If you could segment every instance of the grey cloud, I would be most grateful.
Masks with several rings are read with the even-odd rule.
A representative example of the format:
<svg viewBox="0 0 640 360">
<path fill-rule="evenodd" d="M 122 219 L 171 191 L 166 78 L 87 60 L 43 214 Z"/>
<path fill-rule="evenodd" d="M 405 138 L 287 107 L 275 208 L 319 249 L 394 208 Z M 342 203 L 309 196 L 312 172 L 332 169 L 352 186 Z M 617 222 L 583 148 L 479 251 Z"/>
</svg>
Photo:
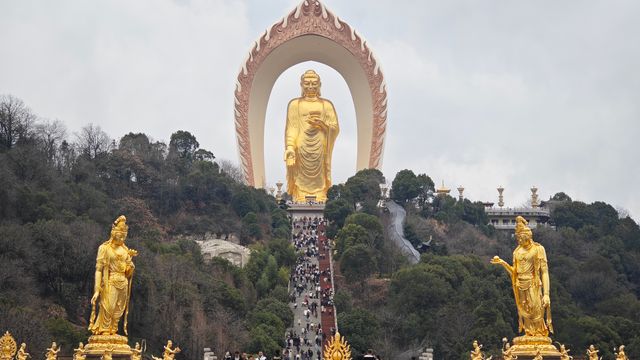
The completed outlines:
<svg viewBox="0 0 640 360">
<path fill-rule="evenodd" d="M 627 209 L 637 219 L 640 214 L 638 154 L 640 133 L 638 99 L 640 91 L 640 47 L 634 37 L 640 32 L 640 4 L 634 1 L 495 1 L 323 0 L 326 6 L 364 35 L 383 65 L 389 92 L 389 121 L 383 169 L 389 181 L 403 167 L 430 174 L 438 183 L 442 178 L 451 188 L 463 183 L 466 195 L 479 200 L 496 199 L 495 186 L 505 185 L 507 203 L 515 207 L 527 201 L 530 185 L 537 185 L 542 199 L 562 191 L 587 202 L 602 200 Z M 90 121 L 100 125 L 115 138 L 129 131 L 143 131 L 158 139 L 167 139 L 176 129 L 187 129 L 196 134 L 202 146 L 213 151 L 218 157 L 236 159 L 232 106 L 236 74 L 252 43 L 265 29 L 290 11 L 298 1 L 284 0 L 224 1 L 220 0 L 108 2 L 62 1 L 14 1 L 0 3 L 0 40 L 11 53 L 0 57 L 0 92 L 20 96 L 41 116 L 62 119 L 73 132 Z M 284 103 L 298 93 L 296 76 L 300 66 L 286 72 L 275 86 L 268 112 L 267 169 L 269 184 L 283 178 L 284 171 L 279 160 Z M 354 171 L 349 152 L 355 150 L 353 109 L 340 76 L 330 72 L 323 78 L 324 94 L 336 103 L 343 127 L 340 157 L 334 159 L 336 180 L 344 180 Z"/>
</svg>

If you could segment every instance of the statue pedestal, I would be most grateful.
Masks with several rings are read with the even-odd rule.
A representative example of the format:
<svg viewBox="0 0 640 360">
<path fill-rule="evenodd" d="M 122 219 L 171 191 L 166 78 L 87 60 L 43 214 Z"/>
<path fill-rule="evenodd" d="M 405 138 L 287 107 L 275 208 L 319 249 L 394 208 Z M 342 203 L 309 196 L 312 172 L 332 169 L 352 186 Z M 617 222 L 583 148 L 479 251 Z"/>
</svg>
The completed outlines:
<svg viewBox="0 0 640 360">
<path fill-rule="evenodd" d="M 513 355 L 516 355 L 518 360 L 530 360 L 534 358 L 539 350 L 544 359 L 555 360 L 559 360 L 561 355 L 559 351 L 552 343 L 551 338 L 547 337 L 521 336 L 513 339 L 513 344 L 511 347 Z"/>
<path fill-rule="evenodd" d="M 315 203 L 293 203 L 288 205 L 287 213 L 288 212 L 292 218 L 297 219 L 305 217 L 310 218 L 323 217 L 324 212 L 325 204 Z"/>
<path fill-rule="evenodd" d="M 128 343 L 128 339 L 126 336 L 118 335 L 93 335 L 89 337 L 88 342 L 84 349 L 87 355 L 87 359 L 91 358 L 95 358 L 95 356 L 102 356 L 107 351 L 112 351 L 113 357 L 114 359 L 125 358 L 129 359 L 132 353 L 132 351 Z"/>
</svg>

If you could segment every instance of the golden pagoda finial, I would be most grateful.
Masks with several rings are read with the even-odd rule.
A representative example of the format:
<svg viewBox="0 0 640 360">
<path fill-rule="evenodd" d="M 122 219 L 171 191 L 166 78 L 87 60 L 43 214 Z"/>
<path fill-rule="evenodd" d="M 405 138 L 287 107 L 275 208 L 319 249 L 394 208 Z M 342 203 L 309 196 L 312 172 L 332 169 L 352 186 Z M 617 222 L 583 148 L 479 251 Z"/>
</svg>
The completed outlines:
<svg viewBox="0 0 640 360">
<path fill-rule="evenodd" d="M 325 346 L 323 358 L 327 360 L 352 360 L 350 346 L 342 336 L 337 331 L 335 334 L 329 341 Z"/>
<path fill-rule="evenodd" d="M 445 180 L 442 180 L 440 188 L 436 189 L 436 194 L 440 196 L 448 195 L 449 194 L 451 190 L 445 186 L 444 181 Z"/>
</svg>

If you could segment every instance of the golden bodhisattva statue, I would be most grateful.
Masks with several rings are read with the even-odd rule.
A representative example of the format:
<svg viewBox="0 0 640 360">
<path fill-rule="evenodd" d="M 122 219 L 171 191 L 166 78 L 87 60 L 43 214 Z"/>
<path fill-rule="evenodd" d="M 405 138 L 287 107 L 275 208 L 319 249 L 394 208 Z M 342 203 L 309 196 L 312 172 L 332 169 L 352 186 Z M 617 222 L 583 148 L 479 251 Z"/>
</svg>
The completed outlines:
<svg viewBox="0 0 640 360">
<path fill-rule="evenodd" d="M 561 356 L 560 355 L 560 360 L 572 360 L 573 358 L 573 357 L 569 355 L 570 349 L 566 349 L 565 345 L 564 344 L 560 344 L 560 349 L 559 349 Z"/>
<path fill-rule="evenodd" d="M 136 342 L 135 345 L 136 346 L 132 349 L 131 360 L 141 360 L 143 351 L 139 342 Z"/>
<path fill-rule="evenodd" d="M 598 356 L 599 350 L 597 350 L 593 344 L 591 345 L 590 345 L 586 352 L 587 358 L 590 360 L 601 360 L 601 357 Z"/>
<path fill-rule="evenodd" d="M 330 101 L 320 97 L 320 90 L 321 86 L 320 77 L 312 70 L 308 70 L 301 77 L 302 96 L 291 100 L 288 105 L 285 135 L 285 149 L 284 158 L 287 168 L 287 192 L 292 196 L 293 202 L 305 203 L 308 196 L 315 197 L 316 202 L 325 202 L 327 192 L 331 185 L 331 163 L 334 144 L 339 131 L 338 121 L 334 106 Z"/>
<path fill-rule="evenodd" d="M 490 357 L 486 359 L 484 354 L 481 350 L 483 346 L 482 344 L 479 344 L 477 340 L 474 340 L 472 344 L 473 348 L 473 349 L 470 353 L 470 360 L 491 360 L 493 356 L 488 356 Z"/>
<path fill-rule="evenodd" d="M 57 360 L 58 353 L 60 352 L 61 348 L 58 347 L 56 343 L 57 342 L 52 342 L 51 347 L 46 349 L 48 350 L 47 351 L 45 356 L 46 360 Z"/>
<path fill-rule="evenodd" d="M 166 346 L 164 346 L 164 349 L 162 358 L 153 356 L 151 357 L 155 360 L 174 360 L 176 354 L 182 351 L 179 347 L 173 348 L 172 349 L 173 344 L 171 340 L 168 340 Z"/>
<path fill-rule="evenodd" d="M 543 246 L 533 241 L 532 231 L 527 225 L 527 221 L 519 215 L 516 219 L 515 235 L 518 245 L 513 253 L 513 264 L 511 265 L 497 256 L 492 259 L 490 263 L 502 265 L 507 271 L 511 277 L 513 290 L 518 313 L 518 329 L 526 335 L 514 338 L 512 347 L 514 355 L 527 355 L 534 356 L 539 350 L 544 357 L 551 355 L 555 357 L 560 355 L 548 335 L 553 332 L 549 293 L 550 289 L 548 267 L 546 253 Z"/>
<path fill-rule="evenodd" d="M 17 353 L 16 358 L 18 360 L 27 360 L 27 359 L 32 356 L 26 351 L 26 344 L 24 343 L 22 343 Z"/>
<path fill-rule="evenodd" d="M 86 353 L 84 348 L 84 344 L 81 342 L 80 341 L 78 348 L 74 349 L 73 360 L 86 360 Z"/>
<path fill-rule="evenodd" d="M 625 351 L 624 350 L 625 346 L 624 345 L 620 345 L 616 354 L 615 352 L 616 360 L 629 360 L 629 359 L 626 355 Z"/>
<path fill-rule="evenodd" d="M 503 342 L 502 355 L 503 360 L 516 360 L 517 356 L 513 354 L 513 349 L 509 343 L 507 338 L 503 338 Z"/>
<path fill-rule="evenodd" d="M 128 232 L 125 215 L 121 215 L 113 223 L 109 239 L 99 246 L 97 255 L 96 264 L 94 292 L 91 301 L 92 309 L 88 329 L 94 334 L 89 338 L 89 342 L 84 349 L 87 354 L 97 354 L 109 356 L 106 352 L 111 351 L 120 355 L 131 355 L 127 337 L 117 334 L 120 321 L 124 316 L 123 330 L 127 335 L 127 318 L 130 300 L 132 279 L 134 268 L 132 258 L 137 255 L 136 251 L 128 248 L 125 243 Z M 96 307 L 98 311 L 96 317 Z"/>
</svg>

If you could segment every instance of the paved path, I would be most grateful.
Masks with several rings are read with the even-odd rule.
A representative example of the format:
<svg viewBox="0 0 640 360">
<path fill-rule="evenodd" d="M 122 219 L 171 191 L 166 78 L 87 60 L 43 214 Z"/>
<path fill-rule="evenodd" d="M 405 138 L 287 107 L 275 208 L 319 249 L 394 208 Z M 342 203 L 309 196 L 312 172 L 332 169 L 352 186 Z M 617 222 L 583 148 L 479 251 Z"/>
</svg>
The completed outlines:
<svg viewBox="0 0 640 360">
<path fill-rule="evenodd" d="M 292 241 L 297 251 L 302 254 L 297 262 L 291 277 L 290 286 L 290 307 L 294 314 L 294 323 L 292 328 L 287 329 L 286 340 L 291 354 L 289 358 L 283 356 L 284 360 L 297 359 L 296 355 L 300 355 L 299 359 L 318 359 L 322 348 L 322 333 L 331 329 L 318 330 L 321 323 L 325 324 L 326 320 L 322 318 L 322 292 L 318 288 L 322 282 L 322 272 L 320 263 L 327 253 L 321 245 L 321 225 L 319 220 L 315 221 L 301 221 L 294 223 Z M 311 349 L 311 356 L 308 355 Z"/>
<path fill-rule="evenodd" d="M 333 301 L 333 295 L 335 290 L 333 286 L 333 279 L 331 251 L 328 240 L 325 233 L 325 226 L 323 222 L 319 227 L 319 242 L 320 254 L 319 258 L 320 282 L 320 286 L 323 292 L 321 303 L 325 310 L 321 312 L 321 321 L 323 333 L 327 335 L 324 339 L 323 347 L 329 340 L 333 332 L 333 330 L 337 328 L 336 310 Z"/>
<path fill-rule="evenodd" d="M 403 227 L 406 216 L 406 212 L 404 208 L 393 201 L 390 200 L 385 203 L 388 209 L 391 217 L 391 221 L 386 230 L 389 237 L 399 248 L 404 256 L 408 259 L 410 263 L 415 264 L 419 262 L 420 258 L 420 254 L 404 236 L 404 232 Z"/>
</svg>

